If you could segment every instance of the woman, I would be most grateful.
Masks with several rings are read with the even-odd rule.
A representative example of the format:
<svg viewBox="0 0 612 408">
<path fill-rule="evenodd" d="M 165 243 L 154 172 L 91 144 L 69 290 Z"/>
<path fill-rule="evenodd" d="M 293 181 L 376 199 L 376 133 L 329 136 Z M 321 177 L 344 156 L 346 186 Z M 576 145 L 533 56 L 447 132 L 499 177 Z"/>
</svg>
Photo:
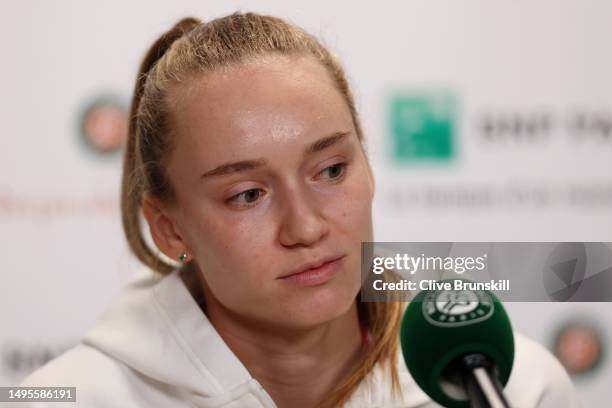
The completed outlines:
<svg viewBox="0 0 612 408">
<path fill-rule="evenodd" d="M 418 388 L 401 362 L 397 341 L 402 304 L 397 302 L 359 303 L 361 242 L 373 240 L 371 206 L 375 185 L 353 99 L 341 66 L 319 42 L 300 29 L 276 18 L 250 14 L 235 14 L 203 24 L 190 17 L 180 21 L 151 47 L 141 66 L 133 96 L 122 186 L 123 224 L 130 247 L 148 269 L 135 279 L 81 344 L 32 375 L 23 385 L 77 385 L 77 405 L 87 407 L 333 407 L 436 407 Z M 520 407 L 574 406 L 575 396 L 568 379 L 556 361 L 537 345 L 517 335 L 517 363 L 508 390 Z M 139 221 L 141 211 L 160 255 L 146 244 Z M 526 388 L 526 373 L 534 372 L 536 384 Z M 183 264 L 178 269 L 168 258 Z M 157 280 L 150 270 L 164 276 Z M 526 356 L 540 356 L 532 363 Z"/>
</svg>

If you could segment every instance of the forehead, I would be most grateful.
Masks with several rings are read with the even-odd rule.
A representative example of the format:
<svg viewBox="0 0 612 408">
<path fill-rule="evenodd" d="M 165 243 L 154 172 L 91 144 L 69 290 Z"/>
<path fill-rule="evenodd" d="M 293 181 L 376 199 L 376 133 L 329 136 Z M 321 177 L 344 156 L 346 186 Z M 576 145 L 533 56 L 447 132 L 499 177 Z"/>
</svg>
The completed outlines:
<svg viewBox="0 0 612 408">
<path fill-rule="evenodd" d="M 200 160 L 209 160 L 240 157 L 254 150 L 270 148 L 281 149 L 285 144 L 297 147 L 308 145 L 310 141 L 340 130 L 353 131 L 351 114 L 341 94 L 337 89 L 330 75 L 322 65 L 311 57 L 288 57 L 274 56 L 247 63 L 232 66 L 206 74 L 176 92 L 172 104 L 177 154 L 187 158 L 194 155 Z"/>
</svg>

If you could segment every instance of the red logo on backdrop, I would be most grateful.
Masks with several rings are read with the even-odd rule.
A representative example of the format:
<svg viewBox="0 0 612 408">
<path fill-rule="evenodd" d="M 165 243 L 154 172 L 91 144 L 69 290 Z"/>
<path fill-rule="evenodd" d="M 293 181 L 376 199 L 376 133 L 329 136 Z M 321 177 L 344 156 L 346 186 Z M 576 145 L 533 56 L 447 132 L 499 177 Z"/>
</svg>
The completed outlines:
<svg viewBox="0 0 612 408">
<path fill-rule="evenodd" d="M 600 363 L 604 354 L 604 340 L 599 330 L 595 325 L 585 322 L 571 322 L 564 324 L 557 333 L 554 342 L 554 353 L 571 375 L 575 376 L 593 372 Z"/>
<path fill-rule="evenodd" d="M 105 155 L 113 155 L 121 150 L 127 137 L 128 123 L 128 113 L 125 104 L 121 103 L 119 98 L 111 96 L 100 96 L 93 99 L 90 103 L 86 105 L 80 118 L 80 133 L 81 139 L 90 150 L 98 154 Z"/>
</svg>

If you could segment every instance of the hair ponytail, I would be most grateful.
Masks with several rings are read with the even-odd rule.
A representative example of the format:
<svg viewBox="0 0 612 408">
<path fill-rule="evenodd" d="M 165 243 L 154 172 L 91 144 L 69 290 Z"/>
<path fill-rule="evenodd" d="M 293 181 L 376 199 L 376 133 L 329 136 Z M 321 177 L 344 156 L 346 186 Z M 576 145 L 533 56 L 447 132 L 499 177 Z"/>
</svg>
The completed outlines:
<svg viewBox="0 0 612 408">
<path fill-rule="evenodd" d="M 162 57 L 175 41 L 194 28 L 202 23 L 194 17 L 187 17 L 182 19 L 155 41 L 146 54 L 140 66 L 131 102 L 128 131 L 123 164 L 123 177 L 121 190 L 122 223 L 129 247 L 139 260 L 153 269 L 162 273 L 169 273 L 174 267 L 164 262 L 150 249 L 142 235 L 140 212 L 142 195 L 144 191 L 145 179 L 142 173 L 143 161 L 139 147 L 140 143 L 139 114 L 140 103 L 148 76 L 154 66 Z"/>
</svg>

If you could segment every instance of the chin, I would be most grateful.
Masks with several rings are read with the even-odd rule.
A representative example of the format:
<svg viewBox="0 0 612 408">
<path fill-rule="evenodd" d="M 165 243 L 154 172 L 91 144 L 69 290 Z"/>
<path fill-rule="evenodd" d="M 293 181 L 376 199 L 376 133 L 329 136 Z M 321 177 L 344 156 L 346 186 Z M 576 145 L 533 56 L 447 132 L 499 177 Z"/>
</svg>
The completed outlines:
<svg viewBox="0 0 612 408">
<path fill-rule="evenodd" d="M 287 326 L 304 329 L 313 327 L 330 322 L 348 313 L 351 308 L 354 304 L 359 288 L 355 289 L 346 287 L 341 290 L 331 287 L 324 286 L 302 296 L 297 296 L 289 301 L 292 303 L 282 308 L 283 312 L 281 319 L 286 322 Z"/>
</svg>

